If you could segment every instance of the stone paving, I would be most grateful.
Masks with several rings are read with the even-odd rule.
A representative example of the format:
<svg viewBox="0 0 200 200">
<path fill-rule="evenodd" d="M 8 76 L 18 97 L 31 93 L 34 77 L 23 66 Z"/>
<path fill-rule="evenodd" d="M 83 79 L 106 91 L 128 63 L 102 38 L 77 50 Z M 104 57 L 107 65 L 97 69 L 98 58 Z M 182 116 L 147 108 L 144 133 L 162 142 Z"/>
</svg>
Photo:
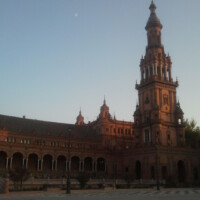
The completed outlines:
<svg viewBox="0 0 200 200">
<path fill-rule="evenodd" d="M 65 194 L 65 191 L 37 192 L 12 192 L 8 194 L 0 194 L 0 200 L 62 200 L 66 199 L 73 200 L 85 199 L 92 200 L 102 200 L 106 199 L 121 200 L 161 200 L 195 200 L 200 199 L 200 188 L 190 189 L 186 189 L 182 188 L 184 189 L 162 189 L 158 191 L 155 189 L 140 189 L 118 190 L 87 190 L 77 191 L 73 190 L 71 194 Z"/>
</svg>

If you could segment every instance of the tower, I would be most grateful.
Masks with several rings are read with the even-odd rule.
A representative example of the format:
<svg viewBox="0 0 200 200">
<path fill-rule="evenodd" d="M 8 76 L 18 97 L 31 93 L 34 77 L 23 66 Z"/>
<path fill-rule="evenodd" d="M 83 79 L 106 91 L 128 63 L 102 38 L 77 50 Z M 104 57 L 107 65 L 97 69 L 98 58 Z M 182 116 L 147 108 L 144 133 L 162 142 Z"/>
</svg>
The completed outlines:
<svg viewBox="0 0 200 200">
<path fill-rule="evenodd" d="M 134 119 L 135 123 L 134 127 L 135 135 L 135 141 L 137 146 L 155 144 L 167 146 L 167 145 L 178 146 L 183 146 L 185 141 L 184 137 L 183 112 L 180 106 L 180 104 L 176 99 L 176 89 L 178 86 L 178 81 L 173 81 L 172 74 L 172 64 L 170 56 L 165 54 L 164 46 L 162 45 L 161 36 L 162 25 L 159 19 L 156 14 L 156 6 L 152 0 L 150 7 L 150 15 L 145 28 L 147 32 L 147 44 L 146 49 L 145 56 L 141 58 L 140 65 L 141 80 L 139 84 L 136 84 L 136 89 L 138 90 L 138 94 L 139 102 L 134 113 Z"/>
</svg>

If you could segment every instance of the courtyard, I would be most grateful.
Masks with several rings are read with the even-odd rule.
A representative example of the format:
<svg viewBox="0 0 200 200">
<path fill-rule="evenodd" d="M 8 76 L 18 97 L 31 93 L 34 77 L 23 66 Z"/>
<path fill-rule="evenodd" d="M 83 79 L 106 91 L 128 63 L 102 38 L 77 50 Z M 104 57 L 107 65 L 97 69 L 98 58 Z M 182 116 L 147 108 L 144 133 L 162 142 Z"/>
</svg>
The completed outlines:
<svg viewBox="0 0 200 200">
<path fill-rule="evenodd" d="M 120 189 L 116 190 L 112 189 L 106 190 L 72 190 L 72 194 L 65 194 L 65 191 L 60 191 L 37 192 L 39 191 L 33 192 L 12 192 L 8 194 L 0 194 L 0 199 L 3 200 L 34 200 L 38 199 L 43 200 L 55 200 L 68 199 L 73 200 L 86 199 L 91 200 L 89 199 L 101 200 L 108 199 L 123 200 L 121 199 L 130 200 L 128 199 L 144 200 L 148 199 L 149 200 L 161 200 L 159 199 L 166 200 L 196 200 L 200 198 L 200 189 L 198 188 L 179 188 L 175 189 L 162 189 L 158 191 L 155 189 L 126 189 L 122 190 Z"/>
</svg>

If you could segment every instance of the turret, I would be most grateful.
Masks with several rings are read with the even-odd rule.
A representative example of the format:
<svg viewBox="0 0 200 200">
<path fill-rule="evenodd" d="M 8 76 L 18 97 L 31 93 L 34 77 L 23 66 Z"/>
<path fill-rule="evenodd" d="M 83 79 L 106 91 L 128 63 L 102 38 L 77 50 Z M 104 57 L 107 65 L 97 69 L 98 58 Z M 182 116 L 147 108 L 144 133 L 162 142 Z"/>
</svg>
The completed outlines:
<svg viewBox="0 0 200 200">
<path fill-rule="evenodd" d="M 99 118 L 102 119 L 111 118 L 109 111 L 109 107 L 106 105 L 106 101 L 104 97 L 104 101 L 103 104 L 100 109 L 100 111 Z"/>
<path fill-rule="evenodd" d="M 82 116 L 81 109 L 78 116 L 77 115 L 76 125 L 83 125 L 84 123 L 84 117 Z"/>
</svg>

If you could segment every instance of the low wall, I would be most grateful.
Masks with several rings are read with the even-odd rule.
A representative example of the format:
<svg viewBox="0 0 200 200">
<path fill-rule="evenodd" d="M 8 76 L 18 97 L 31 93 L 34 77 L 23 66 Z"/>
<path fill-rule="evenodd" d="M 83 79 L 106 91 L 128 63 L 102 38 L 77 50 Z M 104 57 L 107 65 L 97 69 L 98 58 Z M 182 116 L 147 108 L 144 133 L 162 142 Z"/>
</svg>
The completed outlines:
<svg viewBox="0 0 200 200">
<path fill-rule="evenodd" d="M 128 183 L 124 180 L 120 179 L 115 180 L 113 179 L 90 179 L 87 183 L 86 188 L 89 189 L 93 189 L 114 188 L 130 188 L 147 187 L 151 187 L 156 185 L 156 181 L 154 180 L 136 180 Z M 30 178 L 30 179 L 23 183 L 23 190 L 47 190 L 55 188 L 62 189 L 66 189 L 66 179 L 40 179 Z M 80 189 L 80 187 L 79 182 L 75 179 L 71 179 L 70 181 L 71 185 L 71 189 Z M 12 191 L 16 190 L 16 188 L 13 182 L 11 181 L 10 180 L 9 190 Z"/>
<path fill-rule="evenodd" d="M 5 178 L 1 178 L 0 176 L 0 193 L 8 193 L 9 191 L 9 179 Z"/>
</svg>

